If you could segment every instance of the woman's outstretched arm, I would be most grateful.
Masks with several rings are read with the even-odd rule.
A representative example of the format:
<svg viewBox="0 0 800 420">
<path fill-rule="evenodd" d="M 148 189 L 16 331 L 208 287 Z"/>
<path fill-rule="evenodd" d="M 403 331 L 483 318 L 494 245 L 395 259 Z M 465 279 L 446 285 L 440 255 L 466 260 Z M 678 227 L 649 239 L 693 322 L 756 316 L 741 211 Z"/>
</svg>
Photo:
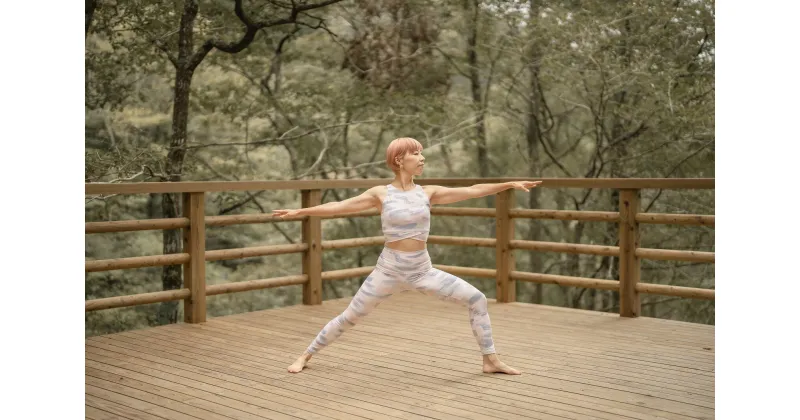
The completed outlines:
<svg viewBox="0 0 800 420">
<path fill-rule="evenodd" d="M 308 208 L 295 209 L 273 210 L 273 216 L 281 217 L 304 216 L 328 216 L 341 215 L 363 211 L 375 207 L 379 204 L 379 198 L 372 188 L 359 195 L 339 202 L 331 202 Z"/>
<path fill-rule="evenodd" d="M 539 185 L 542 181 L 511 181 L 513 182 L 482 184 L 478 184 L 468 187 L 450 188 L 439 186 L 430 186 L 426 188 L 431 190 L 430 200 L 431 204 L 447 204 L 490 195 L 512 188 L 519 189 L 526 191 Z"/>
</svg>

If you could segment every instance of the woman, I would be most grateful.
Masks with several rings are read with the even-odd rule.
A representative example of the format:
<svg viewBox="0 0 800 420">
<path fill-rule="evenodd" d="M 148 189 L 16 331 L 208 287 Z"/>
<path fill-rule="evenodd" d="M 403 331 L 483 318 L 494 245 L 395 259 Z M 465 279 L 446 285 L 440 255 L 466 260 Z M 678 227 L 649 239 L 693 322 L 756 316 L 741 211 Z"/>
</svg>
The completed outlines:
<svg viewBox="0 0 800 420">
<path fill-rule="evenodd" d="M 390 185 L 373 187 L 360 195 L 340 202 L 332 202 L 309 208 L 290 210 L 274 210 L 273 215 L 278 217 L 339 215 L 367 210 L 374 207 L 381 210 L 382 229 L 387 242 L 372 273 L 367 277 L 345 311 L 328 322 L 307 349 L 287 370 L 293 373 L 301 372 L 311 357 L 365 317 L 383 301 L 395 293 L 412 289 L 450 301 L 454 301 L 468 307 L 470 324 L 483 356 L 483 373 L 521 374 L 496 358 L 486 298 L 483 293 L 462 279 L 432 267 L 426 244 L 430 226 L 430 208 L 432 204 L 446 204 L 493 194 L 512 188 L 528 191 L 542 182 L 511 182 L 495 184 L 480 184 L 462 188 L 414 185 L 413 176 L 422 174 L 425 160 L 422 154 L 422 146 L 416 139 L 400 138 L 392 141 L 386 152 L 386 162 L 396 175 L 394 180 Z"/>
</svg>

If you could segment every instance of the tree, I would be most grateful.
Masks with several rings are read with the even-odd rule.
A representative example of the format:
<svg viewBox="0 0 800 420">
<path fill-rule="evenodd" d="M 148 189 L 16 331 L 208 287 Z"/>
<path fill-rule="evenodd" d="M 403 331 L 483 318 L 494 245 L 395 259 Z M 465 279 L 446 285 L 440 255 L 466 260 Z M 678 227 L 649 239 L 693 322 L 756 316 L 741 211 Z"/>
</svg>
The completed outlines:
<svg viewBox="0 0 800 420">
<path fill-rule="evenodd" d="M 412 136 L 424 143 L 429 163 L 425 177 L 469 176 L 601 177 L 713 176 L 714 22 L 711 2 L 615 2 L 456 0 L 444 1 L 353 0 L 319 12 L 298 12 L 296 21 L 264 28 L 242 42 L 257 24 L 291 19 L 292 5 L 262 0 L 238 3 L 209 1 L 100 0 L 86 3 L 86 182 L 389 177 L 381 155 L 391 137 Z M 158 268 L 87 275 L 87 298 L 112 296 L 180 286 L 180 272 Z M 614 279 L 616 263 L 612 258 L 536 252 L 518 253 L 518 270 Z M 173 196 L 89 198 L 86 220 L 170 217 L 180 210 Z M 517 224 L 521 237 L 528 239 L 614 245 L 616 224 L 532 220 Z M 520 283 L 520 300 L 614 311 L 614 294 L 586 289 Z M 617 199 L 606 191 L 540 189 L 527 196 L 525 207 L 615 211 Z M 209 249 L 295 241 L 299 234 L 292 223 L 272 226 L 241 226 L 209 230 Z M 100 259 L 131 255 L 150 255 L 181 246 L 177 241 L 165 248 L 161 232 L 135 234 L 135 245 L 121 235 L 87 237 L 87 257 Z M 209 194 L 207 214 L 267 212 L 272 208 L 296 205 L 296 194 L 287 192 Z M 292 256 L 280 256 L 263 265 L 253 259 L 209 263 L 209 280 L 240 280 L 294 273 Z M 643 211 L 713 213 L 713 192 L 644 190 Z M 646 226 L 646 247 L 706 250 L 713 246 L 713 229 Z M 642 276 L 649 282 L 697 286 L 699 281 L 713 282 L 713 270 L 704 265 L 643 261 Z M 211 313 L 259 309 L 293 301 L 292 293 L 285 289 L 216 299 L 210 306 Z M 708 307 L 689 301 L 644 300 L 649 315 L 708 320 Z M 153 307 L 88 314 L 87 325 L 123 325 L 157 321 Z M 380 224 L 373 218 L 326 221 L 326 236 L 332 239 L 378 234 Z M 325 270 L 369 264 L 377 249 L 326 252 Z M 478 236 L 490 233 L 489 227 L 446 217 L 433 220 L 436 234 Z M 491 267 L 494 253 L 476 248 L 446 254 L 447 264 Z M 346 297 L 358 282 L 344 282 L 325 293 Z M 323 200 L 342 200 L 360 191 L 328 190 Z M 176 306 L 164 306 L 160 323 L 174 318 Z M 490 294 L 490 282 L 467 279 Z"/>
<path fill-rule="evenodd" d="M 319 26 L 322 21 L 312 17 L 312 24 L 306 23 L 300 18 L 306 18 L 309 11 L 336 3 L 342 0 L 325 0 L 317 3 L 299 2 L 286 3 L 267 1 L 266 8 L 271 14 L 284 16 L 271 19 L 253 19 L 244 9 L 242 0 L 234 1 L 234 13 L 245 30 L 236 41 L 225 41 L 215 36 L 210 36 L 201 43 L 195 43 L 195 32 L 208 30 L 206 21 L 197 22 L 199 9 L 198 0 L 184 0 L 182 10 L 166 10 L 166 16 L 179 13 L 180 18 L 177 30 L 165 36 L 155 36 L 150 30 L 165 26 L 156 12 L 164 5 L 142 1 L 134 2 L 127 11 L 135 22 L 130 28 L 135 32 L 139 32 L 161 51 L 174 68 L 174 96 L 172 112 L 172 128 L 169 150 L 164 163 L 164 172 L 161 177 L 161 181 L 176 182 L 181 181 L 186 153 L 187 131 L 190 107 L 191 84 L 194 73 L 209 53 L 216 50 L 235 55 L 247 48 L 254 40 L 259 32 L 265 29 L 287 25 Z M 163 271 L 162 282 L 164 290 L 180 288 L 182 283 L 181 266 L 166 266 Z M 163 235 L 163 253 L 167 254 L 180 252 L 182 245 L 180 231 L 164 230 Z M 162 199 L 162 216 L 166 218 L 180 217 L 179 198 L 174 194 L 165 194 Z M 177 301 L 162 304 L 159 317 L 161 322 L 172 323 L 177 321 Z"/>
</svg>

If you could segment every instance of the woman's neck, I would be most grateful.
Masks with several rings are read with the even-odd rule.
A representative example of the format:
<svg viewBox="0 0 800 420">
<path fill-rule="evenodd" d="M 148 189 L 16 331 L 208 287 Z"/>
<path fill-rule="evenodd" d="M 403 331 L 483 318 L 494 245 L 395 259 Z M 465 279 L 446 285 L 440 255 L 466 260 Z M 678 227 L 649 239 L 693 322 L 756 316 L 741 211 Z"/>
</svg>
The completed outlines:
<svg viewBox="0 0 800 420">
<path fill-rule="evenodd" d="M 397 174 L 392 184 L 395 185 L 399 185 L 402 190 L 408 190 L 414 187 L 415 185 L 413 181 L 413 175 L 408 175 L 404 173 L 399 173 L 401 174 Z"/>
</svg>

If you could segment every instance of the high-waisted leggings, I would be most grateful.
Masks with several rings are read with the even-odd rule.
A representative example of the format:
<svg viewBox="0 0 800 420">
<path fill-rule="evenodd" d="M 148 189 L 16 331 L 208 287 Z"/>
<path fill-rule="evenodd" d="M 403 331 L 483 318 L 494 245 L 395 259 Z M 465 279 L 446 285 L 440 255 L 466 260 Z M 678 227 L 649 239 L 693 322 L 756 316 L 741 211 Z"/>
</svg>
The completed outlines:
<svg viewBox="0 0 800 420">
<path fill-rule="evenodd" d="M 491 327 L 485 295 L 476 288 L 462 279 L 432 267 L 431 261 L 427 250 L 408 252 L 395 250 L 385 247 L 379 257 L 375 268 L 363 283 L 344 312 L 332 319 L 319 333 L 306 351 L 311 354 L 316 353 L 331 343 L 365 317 L 383 301 L 395 293 L 407 290 L 416 290 L 425 294 L 437 296 L 441 300 L 457 302 L 468 308 L 469 320 L 472 330 L 482 354 L 491 354 L 495 353 Z"/>
</svg>

